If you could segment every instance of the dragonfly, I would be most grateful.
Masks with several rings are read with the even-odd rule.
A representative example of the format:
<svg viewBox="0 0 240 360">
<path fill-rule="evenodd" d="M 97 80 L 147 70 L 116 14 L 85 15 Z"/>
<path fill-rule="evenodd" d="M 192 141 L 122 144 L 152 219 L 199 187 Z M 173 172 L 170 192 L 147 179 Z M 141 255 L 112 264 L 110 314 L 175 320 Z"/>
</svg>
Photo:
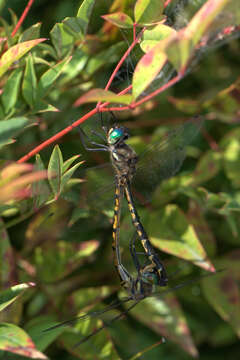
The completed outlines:
<svg viewBox="0 0 240 360">
<path fill-rule="evenodd" d="M 112 245 L 114 257 L 114 264 L 120 278 L 121 284 L 124 288 L 128 289 L 130 283 L 133 283 L 129 277 L 129 274 L 122 264 L 119 248 L 120 219 L 122 199 L 126 198 L 133 225 L 139 238 L 145 253 L 149 261 L 148 265 L 142 268 L 138 267 L 136 260 L 134 263 L 139 273 L 139 278 L 143 279 L 145 277 L 148 282 L 150 277 L 153 282 L 160 286 L 166 286 L 168 281 L 166 270 L 153 247 L 141 221 L 133 197 L 132 186 L 140 195 L 147 184 L 147 192 L 152 192 L 157 186 L 161 180 L 171 177 L 180 169 L 186 155 L 185 146 L 190 143 L 197 134 L 203 123 L 202 118 L 196 117 L 170 131 L 162 141 L 158 141 L 146 147 L 142 155 L 138 156 L 133 148 L 126 143 L 130 136 L 129 132 L 127 128 L 118 124 L 114 115 L 112 115 L 114 122 L 111 126 L 105 126 L 101 119 L 101 127 L 104 134 L 92 131 L 104 143 L 98 143 L 94 141 L 87 135 L 83 129 L 79 129 L 82 143 L 85 149 L 89 151 L 102 151 L 109 152 L 111 165 L 114 171 L 115 177 L 115 195 L 113 223 L 113 238 Z M 99 190 L 100 194 L 105 191 Z"/>
</svg>

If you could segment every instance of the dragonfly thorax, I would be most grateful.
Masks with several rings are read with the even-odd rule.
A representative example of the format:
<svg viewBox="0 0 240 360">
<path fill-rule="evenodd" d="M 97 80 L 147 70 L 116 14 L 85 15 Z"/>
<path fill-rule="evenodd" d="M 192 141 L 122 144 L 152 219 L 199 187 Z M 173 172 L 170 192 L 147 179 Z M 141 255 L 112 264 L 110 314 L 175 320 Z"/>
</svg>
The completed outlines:
<svg viewBox="0 0 240 360">
<path fill-rule="evenodd" d="M 109 145 L 109 149 L 110 153 L 111 161 L 117 176 L 124 181 L 124 179 L 132 180 L 131 179 L 136 171 L 136 164 L 138 160 L 138 157 L 135 151 L 128 145 L 123 141 L 119 141 L 119 142 L 113 145 Z"/>
</svg>

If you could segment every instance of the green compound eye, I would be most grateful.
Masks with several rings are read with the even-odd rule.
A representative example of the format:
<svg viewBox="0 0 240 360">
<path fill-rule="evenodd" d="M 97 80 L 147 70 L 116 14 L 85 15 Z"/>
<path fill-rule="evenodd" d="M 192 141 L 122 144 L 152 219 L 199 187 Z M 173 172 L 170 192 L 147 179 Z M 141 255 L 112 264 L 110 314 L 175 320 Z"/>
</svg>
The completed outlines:
<svg viewBox="0 0 240 360">
<path fill-rule="evenodd" d="M 110 134 L 108 138 L 108 142 L 111 144 L 115 144 L 124 134 L 122 129 L 114 129 Z"/>
</svg>

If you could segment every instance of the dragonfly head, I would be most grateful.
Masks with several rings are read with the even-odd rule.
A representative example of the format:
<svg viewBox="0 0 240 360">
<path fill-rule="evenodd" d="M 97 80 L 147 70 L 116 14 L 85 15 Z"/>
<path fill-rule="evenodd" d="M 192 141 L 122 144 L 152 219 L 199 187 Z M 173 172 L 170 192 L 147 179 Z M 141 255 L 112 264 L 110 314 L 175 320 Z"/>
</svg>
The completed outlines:
<svg viewBox="0 0 240 360">
<path fill-rule="evenodd" d="M 129 138 L 129 134 L 126 128 L 124 127 L 119 127 L 115 126 L 117 127 L 112 127 L 109 131 L 107 136 L 107 140 L 110 145 L 114 145 L 118 143 L 126 140 Z"/>
</svg>

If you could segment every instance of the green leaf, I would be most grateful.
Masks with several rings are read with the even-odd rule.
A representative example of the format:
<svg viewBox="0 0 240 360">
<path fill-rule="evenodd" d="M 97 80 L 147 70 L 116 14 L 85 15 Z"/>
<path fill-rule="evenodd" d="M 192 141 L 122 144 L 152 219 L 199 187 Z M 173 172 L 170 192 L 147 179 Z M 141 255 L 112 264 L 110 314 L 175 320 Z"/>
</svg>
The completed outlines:
<svg viewBox="0 0 240 360">
<path fill-rule="evenodd" d="M 95 0 L 84 0 L 80 6 L 77 12 L 77 17 L 81 22 L 81 27 L 83 36 L 85 36 L 90 19 L 94 4 L 95 4 Z"/>
<path fill-rule="evenodd" d="M 161 296 L 154 298 L 148 298 L 140 302 L 136 307 L 131 310 L 131 314 L 141 322 L 147 326 L 151 329 L 155 331 L 160 335 L 176 343 L 192 356 L 195 357 L 199 354 L 198 353 L 193 341 L 185 318 L 177 298 L 172 294 L 163 297 L 162 299 Z"/>
<path fill-rule="evenodd" d="M 227 269 L 222 272 L 215 277 L 211 277 L 203 279 L 202 284 L 203 289 L 205 296 L 208 301 L 219 315 L 232 326 L 239 338 L 240 334 L 240 309 L 239 305 L 240 301 L 240 295 L 238 283 L 239 280 L 232 271 L 231 268 L 234 261 L 234 258 L 229 261 L 225 259 L 218 261 L 216 265 L 219 268 L 223 267 Z M 238 264 L 236 263 L 238 267 L 238 275 L 240 268 L 238 259 Z"/>
<path fill-rule="evenodd" d="M 223 151 L 223 167 L 226 175 L 229 180 L 231 180 L 234 187 L 240 187 L 240 161 L 239 163 L 240 155 L 240 147 L 239 143 L 240 139 L 240 130 L 238 129 L 234 129 L 234 130 L 227 134 L 223 140 L 221 141 L 220 146 Z"/>
<path fill-rule="evenodd" d="M 6 141 L 10 140 L 10 138 L 17 134 L 17 133 L 25 127 L 28 123 L 29 122 L 27 118 L 23 117 L 15 117 L 17 118 L 12 118 L 8 120 L 6 120 L 0 121 L 0 146 L 6 143 Z"/>
<path fill-rule="evenodd" d="M 5 351 L 24 356 L 34 359 L 48 359 L 45 355 L 36 349 L 34 344 L 31 339 L 27 334 L 27 333 L 17 326 L 12 324 L 6 323 L 0 323 L 0 350 Z"/>
<path fill-rule="evenodd" d="M 2 76 L 9 68 L 12 64 L 14 62 L 18 60 L 22 57 L 34 47 L 40 43 L 46 40 L 45 38 L 39 38 L 41 39 L 37 39 L 24 42 L 18 44 L 12 47 L 5 52 L 2 56 L 0 60 L 0 76 Z"/>
<path fill-rule="evenodd" d="M 167 58 L 166 54 L 161 50 L 163 50 L 162 41 L 157 45 L 148 52 L 141 58 L 136 67 L 133 76 L 132 87 L 133 85 L 133 99 L 135 100 L 151 83 L 162 69 L 167 62 Z"/>
<path fill-rule="evenodd" d="M 54 340 L 58 338 L 61 334 L 67 330 L 67 328 L 65 327 L 59 327 L 47 332 L 43 330 L 45 330 L 55 325 L 56 325 L 56 321 L 50 316 L 39 316 L 33 319 L 26 325 L 25 329 L 29 335 L 30 335 L 36 346 L 40 351 L 44 351 L 50 344 L 54 342 Z"/>
<path fill-rule="evenodd" d="M 156 211 L 151 214 L 147 223 L 147 227 L 150 237 L 150 239 L 154 246 L 168 253 L 189 261 L 209 271 L 214 271 L 214 267 L 208 259 L 205 251 L 197 236 L 197 235 L 193 227 L 188 221 L 184 213 L 175 205 L 167 205 L 164 210 Z"/>
<path fill-rule="evenodd" d="M 56 51 L 57 55 L 58 58 L 61 59 L 65 56 L 69 54 L 72 50 L 74 43 L 74 39 L 73 35 L 68 32 L 66 27 L 67 26 L 62 23 L 60 23 L 55 24 L 50 33 L 51 39 Z"/>
<path fill-rule="evenodd" d="M 26 65 L 24 77 L 22 86 L 22 90 L 23 96 L 28 105 L 32 108 L 33 108 L 36 100 L 37 78 L 36 77 L 33 60 L 31 53 L 27 58 L 26 61 Z"/>
<path fill-rule="evenodd" d="M 198 163 L 196 168 L 194 172 L 194 185 L 198 185 L 209 180 L 213 178 L 217 175 L 221 168 L 222 161 L 222 157 L 220 153 L 215 151 L 209 150 L 204 154 Z"/>
<path fill-rule="evenodd" d="M 63 164 L 63 160 L 61 151 L 58 145 L 56 145 L 52 153 L 49 161 L 48 170 L 48 179 L 53 192 L 56 198 L 60 195 L 61 185 L 62 168 Z"/>
<path fill-rule="evenodd" d="M 69 83 L 73 78 L 73 80 L 78 77 L 78 76 L 83 70 L 89 59 L 89 55 L 85 53 L 80 49 L 76 49 L 73 54 L 71 61 L 67 64 L 64 70 L 64 76 L 65 77 L 60 80 L 60 85 L 62 85 L 66 83 Z"/>
<path fill-rule="evenodd" d="M 18 98 L 19 93 L 20 83 L 22 75 L 22 70 L 23 69 L 19 68 L 12 72 L 12 73 L 9 77 L 4 87 L 2 97 L 2 101 L 5 111 L 6 114 L 8 114 L 10 110 L 14 111 L 14 108 Z"/>
<path fill-rule="evenodd" d="M 199 239 L 203 245 L 205 249 L 206 249 L 209 256 L 214 256 L 216 253 L 217 246 L 215 237 L 210 226 L 209 226 L 206 217 L 205 219 L 205 215 L 202 211 L 202 207 L 198 205 L 196 201 L 191 201 L 187 215 L 188 218 L 191 224 L 193 225 Z"/>
<path fill-rule="evenodd" d="M 50 195 L 50 190 L 47 182 L 45 179 L 41 179 L 41 180 L 34 182 L 32 186 L 32 197 L 34 198 L 35 208 L 37 209 L 41 207 L 48 199 Z M 36 155 L 35 167 L 37 171 L 41 171 L 46 169 L 45 168 L 41 158 L 39 154 Z"/>
<path fill-rule="evenodd" d="M 37 102 L 36 102 L 34 107 L 32 111 L 33 114 L 37 113 L 52 112 L 59 112 L 59 109 L 43 100 L 39 100 L 39 98 Z"/>
<path fill-rule="evenodd" d="M 79 106 L 83 104 L 83 103 L 92 102 L 105 101 L 113 103 L 127 104 L 131 104 L 132 96 L 130 95 L 119 95 L 119 96 L 114 93 L 110 91 L 107 91 L 103 89 L 93 89 L 88 92 L 75 101 L 74 106 Z"/>
<path fill-rule="evenodd" d="M 137 0 L 135 4 L 134 13 L 135 21 L 137 24 L 146 25 L 152 24 L 161 21 L 164 17 L 163 13 L 164 7 L 164 0 Z"/>
<path fill-rule="evenodd" d="M 82 161 L 76 164 L 71 168 L 63 174 L 61 181 L 61 190 L 63 190 L 63 189 L 67 184 L 70 179 L 79 166 L 84 162 Z"/>
<path fill-rule="evenodd" d="M 120 12 L 115 12 L 117 13 L 113 13 L 101 16 L 103 19 L 121 28 L 132 28 L 133 26 L 133 21 L 127 14 Z"/>
<path fill-rule="evenodd" d="M 23 284 L 16 285 L 6 290 L 1 291 L 0 294 L 0 311 L 1 311 L 14 302 L 20 295 L 24 293 L 25 290 L 34 286 L 36 285 L 33 283 L 21 283 Z"/>
<path fill-rule="evenodd" d="M 65 162 L 64 160 L 63 167 L 63 173 L 65 173 L 70 167 L 72 163 L 80 157 L 80 155 L 77 155 L 73 156 L 67 160 Z"/>
<path fill-rule="evenodd" d="M 11 245 L 7 230 L 3 221 L 1 217 L 0 220 L 0 264 L 1 262 L 0 271 L 0 287 L 3 288 L 10 285 L 11 284 L 13 280 L 12 275 L 15 271 L 16 269 L 14 258 L 14 254 L 13 249 Z"/>
<path fill-rule="evenodd" d="M 90 57 L 88 62 L 85 67 L 84 71 L 86 74 L 86 76 L 90 76 L 92 75 L 98 70 L 106 64 L 106 60 L 104 59 L 108 59 L 108 64 L 114 63 L 119 61 L 119 57 L 122 56 L 122 52 L 124 51 L 126 47 L 126 43 L 122 41 L 109 47 L 105 50 L 100 52 L 96 55 Z"/>
<path fill-rule="evenodd" d="M 109 337 L 109 332 L 106 328 L 101 331 L 95 336 L 91 338 L 91 341 L 87 341 L 82 344 L 78 347 L 74 346 L 86 336 L 102 325 L 101 320 L 95 318 L 91 318 L 83 321 L 78 322 L 73 329 L 61 335 L 60 340 L 66 350 L 70 351 L 74 356 L 83 358 L 87 360 L 91 360 L 97 356 L 99 359 L 110 360 L 120 360 L 110 336 Z M 82 315 L 82 312 L 78 315 Z"/>
<path fill-rule="evenodd" d="M 41 24 L 40 22 L 33 25 L 29 28 L 24 31 L 21 35 L 19 39 L 19 42 L 24 42 L 26 41 L 35 39 L 39 38 L 40 34 L 41 27 L 42 23 Z"/>
<path fill-rule="evenodd" d="M 140 44 L 141 47 L 144 52 L 147 52 L 151 50 L 154 46 L 158 44 L 158 42 L 167 38 L 173 34 L 176 34 L 176 31 L 172 28 L 163 24 L 159 24 L 153 28 L 149 30 L 145 30 L 143 35 L 143 39 Z"/>
<path fill-rule="evenodd" d="M 45 96 L 46 96 L 47 92 L 63 71 L 66 64 L 68 64 L 71 59 L 71 57 L 68 58 L 62 61 L 45 72 L 41 77 L 38 85 L 37 92 L 37 97 L 41 99 L 42 98 Z"/>
</svg>

